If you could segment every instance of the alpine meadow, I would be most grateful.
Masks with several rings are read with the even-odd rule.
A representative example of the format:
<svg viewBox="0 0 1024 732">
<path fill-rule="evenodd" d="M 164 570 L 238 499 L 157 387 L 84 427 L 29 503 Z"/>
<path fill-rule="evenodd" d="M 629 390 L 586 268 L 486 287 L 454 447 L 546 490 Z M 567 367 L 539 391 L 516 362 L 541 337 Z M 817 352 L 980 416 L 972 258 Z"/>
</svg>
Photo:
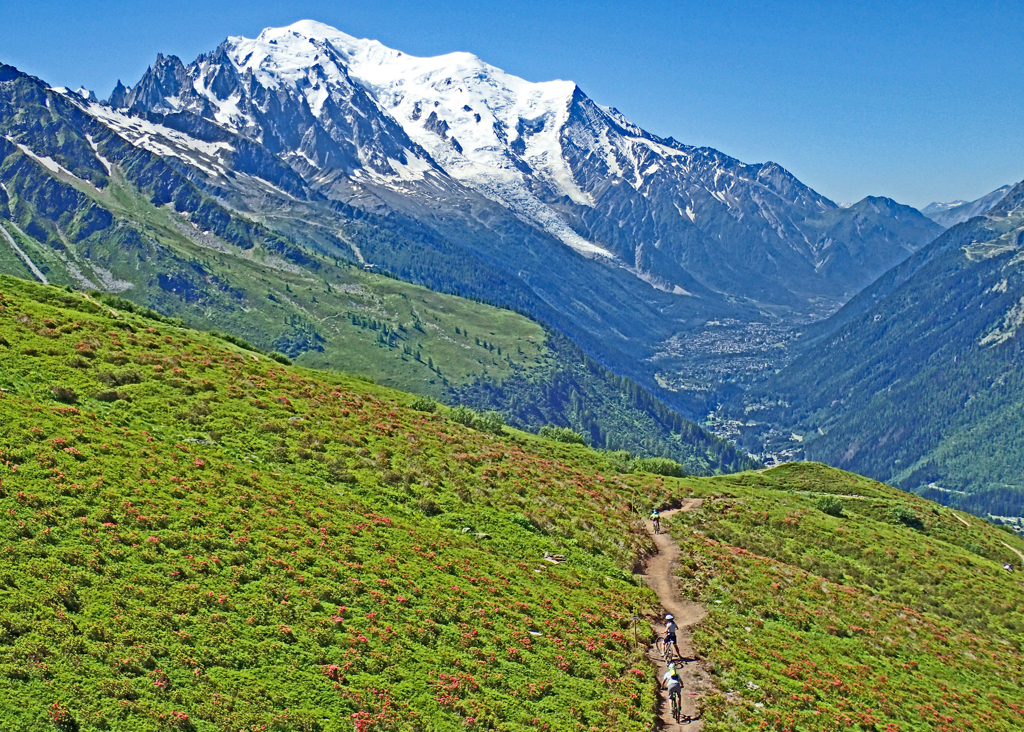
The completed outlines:
<svg viewBox="0 0 1024 732">
<path fill-rule="evenodd" d="M 790 16 L 753 5 L 558 9 L 528 0 L 456 11 L 399 0 L 334 9 L 260 1 L 184 5 L 177 15 L 116 0 L 107 7 L 5 7 L 0 51 L 0 729 L 15 732 L 526 732 L 805 732 L 1013 732 L 1024 728 L 1024 385 L 1020 370 L 1024 317 L 1024 181 L 1005 104 L 1021 86 L 1007 72 L 1022 55 L 998 24 L 985 26 L 989 54 L 976 53 L 979 10 L 835 5 L 826 22 L 808 7 Z M 777 162 L 747 163 L 715 148 L 778 150 Z M 531 81 L 519 75 L 578 73 L 574 81 Z M 110 78 L 105 99 L 77 80 Z M 265 27 L 296 11 L 324 18 Z M 353 35 L 373 22 L 387 43 Z M 622 110 L 596 100 L 618 89 Z"/>
</svg>

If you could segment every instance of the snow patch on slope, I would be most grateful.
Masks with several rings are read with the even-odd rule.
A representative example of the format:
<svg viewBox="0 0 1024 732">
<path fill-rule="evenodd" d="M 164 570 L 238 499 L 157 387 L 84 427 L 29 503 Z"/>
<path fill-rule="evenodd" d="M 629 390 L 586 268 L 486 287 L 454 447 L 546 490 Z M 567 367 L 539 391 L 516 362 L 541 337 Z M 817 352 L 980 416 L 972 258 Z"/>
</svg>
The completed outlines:
<svg viewBox="0 0 1024 732">
<path fill-rule="evenodd" d="M 25 145 L 18 142 L 10 136 L 6 136 L 6 139 L 16 145 L 22 153 L 44 167 L 52 173 L 62 173 L 74 176 L 68 171 L 51 158 L 47 156 L 38 155 Z"/>
<path fill-rule="evenodd" d="M 196 166 L 211 176 L 223 176 L 227 171 L 218 158 L 221 153 L 233 151 L 233 147 L 225 142 L 204 142 L 165 126 L 113 109 L 108 106 L 92 103 L 85 110 L 133 144 L 161 156 L 176 157 Z M 100 158 L 103 163 L 110 169 L 110 163 Z"/>
<path fill-rule="evenodd" d="M 42 272 L 18 244 L 1 223 L 0 226 L 0 233 L 16 253 L 21 258 L 33 275 L 37 277 L 42 284 L 49 284 L 48 280 Z"/>
<path fill-rule="evenodd" d="M 106 169 L 108 175 L 112 175 L 112 165 L 99 151 L 97 144 L 89 134 L 86 134 L 85 136 L 96 157 Z"/>
<path fill-rule="evenodd" d="M 423 180 L 426 173 L 432 169 L 429 163 L 406 149 L 405 151 L 406 163 L 392 158 L 388 158 L 388 163 L 398 177 L 404 181 L 412 181 Z"/>
</svg>

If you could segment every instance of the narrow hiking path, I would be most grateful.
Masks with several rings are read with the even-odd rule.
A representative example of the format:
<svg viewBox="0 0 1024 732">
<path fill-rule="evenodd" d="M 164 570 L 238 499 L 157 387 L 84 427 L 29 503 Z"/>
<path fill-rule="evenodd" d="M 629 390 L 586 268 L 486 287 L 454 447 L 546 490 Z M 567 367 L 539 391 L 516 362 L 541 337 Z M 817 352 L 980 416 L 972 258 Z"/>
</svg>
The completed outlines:
<svg viewBox="0 0 1024 732">
<path fill-rule="evenodd" d="M 1002 544 L 1020 557 L 1021 563 L 1021 568 L 1024 569 L 1024 553 L 1005 542 L 1000 541 Z M 966 526 L 970 527 L 970 523 L 967 521 L 954 511 L 952 512 L 953 516 Z"/>
<path fill-rule="evenodd" d="M 1000 542 L 1006 547 L 1015 553 L 1020 557 L 1022 564 L 1022 569 L 1024 569 L 1024 553 L 1010 545 L 1004 542 Z"/>
<path fill-rule="evenodd" d="M 702 499 L 687 499 L 680 508 L 661 512 L 662 533 L 655 534 L 652 522 L 644 521 L 657 547 L 657 552 L 647 563 L 643 577 L 646 583 L 657 595 L 663 609 L 661 615 L 672 613 L 679 627 L 677 635 L 680 655 L 684 660 L 683 670 L 682 713 L 693 721 L 676 723 L 671 714 L 671 706 L 666 692 L 662 689 L 659 718 L 661 730 L 685 729 L 689 731 L 702 730 L 703 722 L 698 715 L 697 703 L 703 691 L 710 687 L 710 676 L 694 653 L 689 628 L 702 620 L 708 612 L 700 605 L 680 598 L 675 571 L 681 551 L 675 541 L 665 532 L 665 522 L 678 512 L 693 510 L 702 506 Z M 657 670 L 659 686 L 668 666 L 656 642 L 648 651 L 648 657 Z M 653 626 L 658 638 L 663 637 L 666 628 L 660 616 Z"/>
</svg>

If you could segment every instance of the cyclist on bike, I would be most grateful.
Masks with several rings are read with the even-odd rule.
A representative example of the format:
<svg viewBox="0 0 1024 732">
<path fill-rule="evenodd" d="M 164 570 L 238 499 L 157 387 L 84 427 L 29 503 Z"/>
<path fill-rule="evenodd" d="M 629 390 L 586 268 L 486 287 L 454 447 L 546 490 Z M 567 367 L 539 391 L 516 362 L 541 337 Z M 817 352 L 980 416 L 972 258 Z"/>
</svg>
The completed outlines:
<svg viewBox="0 0 1024 732">
<path fill-rule="evenodd" d="M 657 509 L 655 507 L 650 514 L 650 519 L 654 526 L 654 533 L 656 534 L 660 533 L 660 515 Z"/>
<path fill-rule="evenodd" d="M 668 645 L 672 643 L 674 654 L 678 656 L 678 649 L 677 636 L 678 626 L 672 614 L 665 614 L 666 631 L 663 643 L 663 654 L 667 654 L 668 650 Z"/>
<path fill-rule="evenodd" d="M 668 671 L 664 674 L 662 685 L 668 692 L 672 708 L 673 717 L 678 720 L 681 713 L 681 701 L 682 681 L 679 672 L 674 663 L 668 664 Z"/>
</svg>

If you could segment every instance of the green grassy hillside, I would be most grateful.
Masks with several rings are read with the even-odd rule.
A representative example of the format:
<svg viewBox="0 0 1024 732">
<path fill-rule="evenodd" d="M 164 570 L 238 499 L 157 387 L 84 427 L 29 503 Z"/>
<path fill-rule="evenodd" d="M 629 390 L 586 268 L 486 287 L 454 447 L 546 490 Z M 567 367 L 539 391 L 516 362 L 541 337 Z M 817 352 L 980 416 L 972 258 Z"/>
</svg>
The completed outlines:
<svg viewBox="0 0 1024 732">
<path fill-rule="evenodd" d="M 712 661 L 722 692 L 707 702 L 709 729 L 834 730 L 1019 730 L 1024 724 L 1021 684 L 1024 673 L 1024 581 L 1019 558 L 1008 545 L 1024 551 L 1024 542 L 996 527 L 864 478 L 816 464 L 790 464 L 759 474 L 686 482 L 683 494 L 708 498 L 700 511 L 677 515 L 671 528 L 687 558 L 680 572 L 684 590 L 705 603 L 710 613 L 694 638 L 699 653 Z M 1019 569 L 1011 575 L 1001 568 L 1008 561 Z"/>
<path fill-rule="evenodd" d="M 653 694 L 629 634 L 629 617 L 650 600 L 625 570 L 647 542 L 607 480 L 556 459 L 550 450 L 524 450 L 524 437 L 499 440 L 401 406 L 411 398 L 348 378 L 292 369 L 207 337 L 116 313 L 67 292 L 5 282 L 0 319 L 3 563 L 0 593 L 0 705 L 5 729 L 39 730 L 50 716 L 61 729 L 429 729 L 575 727 L 645 729 Z M 563 566 L 542 561 L 545 550 L 569 557 Z"/>
<path fill-rule="evenodd" d="M 12 730 L 453 730 L 457 729 L 646 730 L 654 718 L 654 679 L 642 648 L 650 633 L 630 618 L 653 615 L 655 600 L 631 572 L 651 546 L 636 513 L 695 495 L 708 498 L 697 514 L 676 516 L 672 530 L 684 548 L 683 583 L 712 610 L 696 639 L 719 687 L 704 698 L 706 729 L 836 729 L 857 724 L 884 729 L 968 728 L 967 722 L 998 730 L 1020 727 L 1021 578 L 998 569 L 1020 540 L 970 518 L 967 527 L 949 510 L 864 479 L 810 464 L 704 480 L 618 473 L 612 455 L 512 431 L 493 436 L 411 408 L 414 398 L 355 378 L 288 367 L 210 336 L 109 308 L 77 293 L 6 279 L 0 281 L 0 553 L 0 727 Z M 817 510 L 822 493 L 842 495 L 844 519 Z M 558 565 L 543 560 L 545 552 L 566 555 Z"/>
</svg>

